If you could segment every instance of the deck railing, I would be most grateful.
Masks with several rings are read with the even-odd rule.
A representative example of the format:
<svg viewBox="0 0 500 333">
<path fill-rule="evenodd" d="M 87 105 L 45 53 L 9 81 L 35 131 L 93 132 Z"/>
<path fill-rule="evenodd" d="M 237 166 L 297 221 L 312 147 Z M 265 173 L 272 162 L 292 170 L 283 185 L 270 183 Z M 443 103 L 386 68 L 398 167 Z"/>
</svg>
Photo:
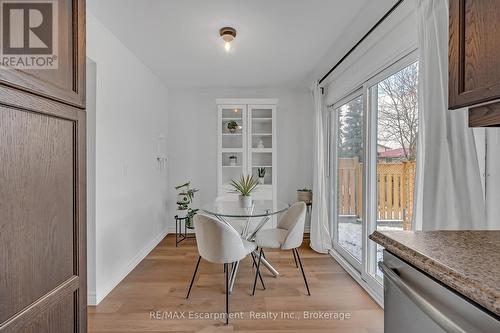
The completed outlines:
<svg viewBox="0 0 500 333">
<path fill-rule="evenodd" d="M 415 161 L 410 162 L 388 163 L 377 163 L 377 195 L 378 199 L 377 208 L 377 221 L 401 221 L 403 224 L 403 229 L 407 230 L 411 228 L 411 219 L 413 211 L 413 197 L 415 181 Z M 362 204 L 362 187 L 363 165 L 358 162 L 357 158 L 340 158 L 338 170 L 339 174 L 338 180 L 339 192 L 339 214 L 344 215 L 357 216 L 362 217 L 363 213 Z"/>
</svg>

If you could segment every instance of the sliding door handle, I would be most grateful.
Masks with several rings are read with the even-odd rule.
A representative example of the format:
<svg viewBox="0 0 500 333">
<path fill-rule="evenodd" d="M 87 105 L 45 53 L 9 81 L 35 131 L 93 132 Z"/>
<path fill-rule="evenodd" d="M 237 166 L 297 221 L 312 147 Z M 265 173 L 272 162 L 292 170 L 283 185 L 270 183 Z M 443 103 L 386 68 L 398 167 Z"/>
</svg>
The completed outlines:
<svg viewBox="0 0 500 333">
<path fill-rule="evenodd" d="M 386 278 L 403 293 L 419 308 L 438 325 L 447 332 L 456 333 L 466 333 L 466 331 L 461 328 L 453 321 L 444 314 L 431 303 L 423 297 L 410 286 L 403 281 L 396 273 L 383 262 L 382 261 L 377 264 L 384 274 L 384 278 Z"/>
</svg>

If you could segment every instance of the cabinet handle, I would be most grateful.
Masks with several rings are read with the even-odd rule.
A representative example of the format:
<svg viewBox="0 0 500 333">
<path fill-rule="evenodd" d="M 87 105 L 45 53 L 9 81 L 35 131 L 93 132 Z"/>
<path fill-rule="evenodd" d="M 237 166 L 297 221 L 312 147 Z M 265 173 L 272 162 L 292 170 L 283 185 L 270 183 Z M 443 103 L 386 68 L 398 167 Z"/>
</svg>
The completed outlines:
<svg viewBox="0 0 500 333">
<path fill-rule="evenodd" d="M 407 284 L 390 268 L 383 262 L 379 262 L 378 265 L 384 274 L 384 277 L 388 279 L 391 282 L 403 293 L 418 307 L 437 324 L 447 332 L 456 333 L 467 333 L 465 331 L 428 301 L 417 293 L 416 291 Z"/>
</svg>

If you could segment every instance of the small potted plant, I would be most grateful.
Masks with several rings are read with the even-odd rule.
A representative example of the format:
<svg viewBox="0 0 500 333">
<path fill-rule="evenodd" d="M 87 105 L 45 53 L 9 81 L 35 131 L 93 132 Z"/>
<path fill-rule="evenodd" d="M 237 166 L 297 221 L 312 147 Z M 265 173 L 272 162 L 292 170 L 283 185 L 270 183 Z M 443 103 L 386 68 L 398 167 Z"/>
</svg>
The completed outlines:
<svg viewBox="0 0 500 333">
<path fill-rule="evenodd" d="M 252 199 L 251 194 L 254 189 L 258 186 L 258 180 L 252 175 L 242 175 L 239 180 L 232 179 L 230 184 L 234 189 L 233 193 L 239 193 L 239 199 L 241 207 L 246 208 L 250 208 L 252 205 Z"/>
<path fill-rule="evenodd" d="M 186 227 L 190 229 L 194 228 L 193 223 L 193 219 L 195 215 L 196 215 L 199 210 L 199 209 L 188 208 L 187 217 L 187 219 L 185 223 Z"/>
<path fill-rule="evenodd" d="M 301 189 L 297 190 L 297 200 L 300 202 L 304 202 L 307 204 L 311 204 L 312 202 L 312 191 L 311 189 L 303 188 L 305 189 Z"/>
<path fill-rule="evenodd" d="M 264 178 L 266 173 L 266 169 L 263 167 L 259 167 L 257 170 L 257 172 L 259 180 L 259 184 L 264 184 Z"/>
<path fill-rule="evenodd" d="M 233 155 L 229 156 L 230 167 L 231 166 L 236 166 L 237 164 L 237 157 L 236 155 Z"/>
<path fill-rule="evenodd" d="M 238 123 L 236 121 L 232 120 L 227 123 L 227 127 L 230 133 L 235 134 L 237 130 L 239 127 Z"/>
<path fill-rule="evenodd" d="M 195 188 L 190 188 L 190 181 L 181 185 L 175 186 L 175 189 L 179 191 L 176 202 L 177 204 L 177 216 L 180 218 L 184 218 L 189 216 L 189 206 L 192 202 L 194 198 L 194 194 L 199 190 Z"/>
</svg>

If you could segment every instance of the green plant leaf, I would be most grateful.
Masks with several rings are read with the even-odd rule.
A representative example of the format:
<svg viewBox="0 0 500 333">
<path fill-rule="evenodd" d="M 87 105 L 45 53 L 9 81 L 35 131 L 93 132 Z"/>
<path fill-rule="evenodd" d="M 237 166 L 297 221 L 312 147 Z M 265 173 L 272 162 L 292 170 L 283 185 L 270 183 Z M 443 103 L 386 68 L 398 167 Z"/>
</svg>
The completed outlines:
<svg viewBox="0 0 500 333">
<path fill-rule="evenodd" d="M 258 179 L 256 178 L 252 175 L 241 175 L 240 179 L 238 180 L 234 180 L 236 179 L 231 180 L 230 185 L 234 188 L 233 192 L 238 193 L 243 196 L 249 196 L 254 189 L 258 186 Z"/>
</svg>

